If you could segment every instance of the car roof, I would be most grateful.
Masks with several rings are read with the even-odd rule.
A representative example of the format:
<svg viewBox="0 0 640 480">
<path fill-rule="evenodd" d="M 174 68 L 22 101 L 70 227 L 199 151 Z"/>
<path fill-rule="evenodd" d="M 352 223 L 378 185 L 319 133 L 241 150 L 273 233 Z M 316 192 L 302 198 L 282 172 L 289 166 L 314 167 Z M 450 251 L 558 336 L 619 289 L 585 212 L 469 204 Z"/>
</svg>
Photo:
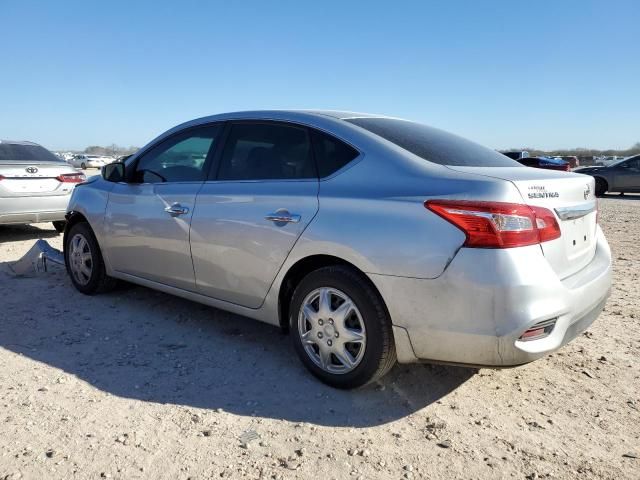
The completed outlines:
<svg viewBox="0 0 640 480">
<path fill-rule="evenodd" d="M 4 140 L 0 140 L 0 144 L 5 144 L 22 145 L 39 146 L 38 144 L 33 142 L 28 141 L 24 141 Z"/>
<path fill-rule="evenodd" d="M 347 111 L 331 110 L 299 110 L 301 111 L 292 110 L 291 113 L 298 112 L 305 112 L 314 115 L 318 115 L 327 116 L 343 120 L 347 119 L 358 118 L 392 118 L 385 115 L 372 114 L 368 113 L 360 112 Z"/>
<path fill-rule="evenodd" d="M 384 115 L 347 111 L 334 110 L 294 109 L 276 109 L 272 110 L 253 110 L 229 112 L 212 115 L 199 118 L 186 122 L 179 126 L 186 126 L 190 124 L 199 124 L 214 121 L 252 119 L 295 120 L 319 118 L 328 118 L 342 120 L 357 118 L 393 118 Z"/>
</svg>

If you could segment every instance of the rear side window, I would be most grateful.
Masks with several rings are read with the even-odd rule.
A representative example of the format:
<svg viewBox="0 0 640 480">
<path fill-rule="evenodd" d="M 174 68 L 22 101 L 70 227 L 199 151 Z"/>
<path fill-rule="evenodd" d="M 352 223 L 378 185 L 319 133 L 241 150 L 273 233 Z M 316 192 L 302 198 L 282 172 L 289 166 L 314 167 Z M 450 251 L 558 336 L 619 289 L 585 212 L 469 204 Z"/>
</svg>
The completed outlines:
<svg viewBox="0 0 640 480">
<path fill-rule="evenodd" d="M 232 125 L 224 147 L 217 178 L 219 180 L 256 180 L 317 178 L 311 155 L 311 147 L 307 130 L 297 126 L 274 123 L 237 123 Z"/>
<path fill-rule="evenodd" d="M 59 163 L 64 161 L 40 145 L 28 145 L 17 143 L 8 143 L 0 142 L 0 162 L 17 161 L 57 162 Z"/>
<path fill-rule="evenodd" d="M 345 120 L 365 129 L 428 161 L 443 165 L 460 166 L 505 167 L 520 166 L 518 163 L 493 150 L 452 134 L 425 125 L 403 120 L 384 118 L 354 118 Z"/>
<path fill-rule="evenodd" d="M 311 132 L 315 157 L 320 178 L 326 177 L 332 174 L 353 160 L 359 155 L 358 151 L 341 141 L 333 137 L 318 131 L 312 130 Z"/>
</svg>

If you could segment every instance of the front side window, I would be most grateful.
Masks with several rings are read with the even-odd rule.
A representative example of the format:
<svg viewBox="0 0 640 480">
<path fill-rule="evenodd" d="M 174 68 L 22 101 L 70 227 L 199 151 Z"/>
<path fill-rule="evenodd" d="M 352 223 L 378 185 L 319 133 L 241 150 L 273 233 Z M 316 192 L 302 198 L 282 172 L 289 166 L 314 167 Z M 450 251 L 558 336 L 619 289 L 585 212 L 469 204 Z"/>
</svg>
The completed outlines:
<svg viewBox="0 0 640 480">
<path fill-rule="evenodd" d="M 350 146 L 339 140 L 333 137 L 318 131 L 312 129 L 312 134 L 314 153 L 318 169 L 319 177 L 323 178 L 331 175 L 346 165 L 358 156 L 359 152 Z"/>
<path fill-rule="evenodd" d="M 224 147 L 217 176 L 217 180 L 259 180 L 282 179 L 298 179 L 317 178 L 312 158 L 309 137 L 306 129 L 301 127 L 276 123 L 237 123 L 232 125 Z"/>
<path fill-rule="evenodd" d="M 629 169 L 636 170 L 640 170 L 640 156 L 636 157 L 634 157 L 627 160 L 623 162 L 622 166 Z"/>
<path fill-rule="evenodd" d="M 177 134 L 162 142 L 139 158 L 135 170 L 134 181 L 144 183 L 178 182 L 193 181 L 200 181 L 205 180 L 207 160 L 211 157 L 221 129 L 218 124 L 193 129 Z"/>
</svg>

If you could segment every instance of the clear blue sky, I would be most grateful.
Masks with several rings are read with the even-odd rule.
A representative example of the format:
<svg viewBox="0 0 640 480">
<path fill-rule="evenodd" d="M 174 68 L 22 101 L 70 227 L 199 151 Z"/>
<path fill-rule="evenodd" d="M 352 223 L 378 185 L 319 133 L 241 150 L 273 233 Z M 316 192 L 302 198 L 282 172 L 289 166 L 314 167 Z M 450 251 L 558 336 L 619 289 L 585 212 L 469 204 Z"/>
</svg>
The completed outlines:
<svg viewBox="0 0 640 480">
<path fill-rule="evenodd" d="M 494 148 L 529 146 L 544 148 L 572 147 L 625 148 L 640 140 L 640 0 L 490 1 L 237 1 L 56 1 L 0 0 L 1 33 L 0 52 L 0 138 L 31 139 L 53 149 L 78 149 L 94 144 L 142 145 L 173 125 L 196 117 L 226 111 L 272 108 L 319 108 L 364 111 L 404 117 L 454 132 Z"/>
</svg>

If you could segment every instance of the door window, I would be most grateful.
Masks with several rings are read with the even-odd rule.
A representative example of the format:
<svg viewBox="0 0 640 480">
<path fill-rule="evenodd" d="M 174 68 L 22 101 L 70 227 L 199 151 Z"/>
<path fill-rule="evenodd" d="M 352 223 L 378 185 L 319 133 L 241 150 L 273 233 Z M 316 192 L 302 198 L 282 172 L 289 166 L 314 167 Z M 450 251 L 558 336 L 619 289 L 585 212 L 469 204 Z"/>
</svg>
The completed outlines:
<svg viewBox="0 0 640 480">
<path fill-rule="evenodd" d="M 217 178 L 219 180 L 258 180 L 281 179 L 301 179 L 317 177 L 312 159 L 309 137 L 306 128 L 276 123 L 237 123 L 232 125 L 223 151 Z"/>
<path fill-rule="evenodd" d="M 216 142 L 221 129 L 220 125 L 208 125 L 210 126 L 196 128 L 177 134 L 162 142 L 143 155 L 137 163 L 134 176 L 134 181 L 144 183 L 175 182 L 201 181 L 205 179 L 208 161 L 212 156 Z"/>
<path fill-rule="evenodd" d="M 636 157 L 638 158 L 633 158 L 627 161 L 625 167 L 627 168 L 635 171 L 640 170 L 640 157 Z"/>
</svg>

